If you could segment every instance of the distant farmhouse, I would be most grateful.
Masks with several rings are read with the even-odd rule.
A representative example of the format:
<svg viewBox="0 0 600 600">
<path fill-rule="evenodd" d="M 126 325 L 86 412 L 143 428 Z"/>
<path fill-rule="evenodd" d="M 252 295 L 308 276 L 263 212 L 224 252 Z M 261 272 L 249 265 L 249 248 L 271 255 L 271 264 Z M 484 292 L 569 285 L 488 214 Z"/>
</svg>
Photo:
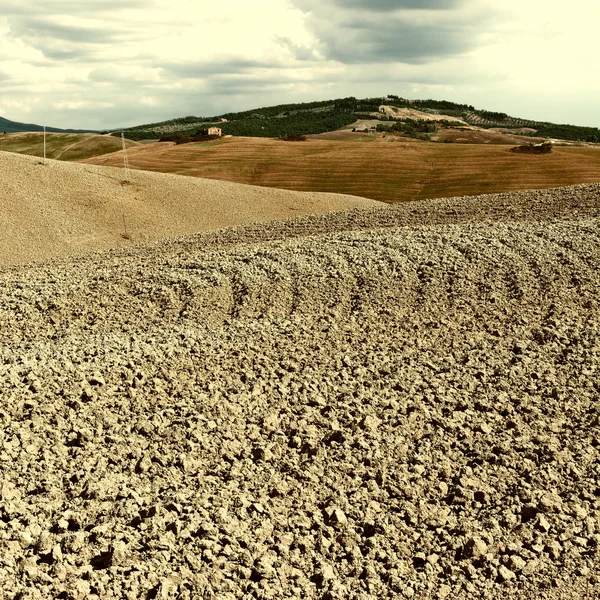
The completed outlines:
<svg viewBox="0 0 600 600">
<path fill-rule="evenodd" d="M 222 135 L 222 129 L 217 127 L 210 127 L 202 130 L 202 135 L 211 136 L 216 136 L 221 137 Z"/>
</svg>

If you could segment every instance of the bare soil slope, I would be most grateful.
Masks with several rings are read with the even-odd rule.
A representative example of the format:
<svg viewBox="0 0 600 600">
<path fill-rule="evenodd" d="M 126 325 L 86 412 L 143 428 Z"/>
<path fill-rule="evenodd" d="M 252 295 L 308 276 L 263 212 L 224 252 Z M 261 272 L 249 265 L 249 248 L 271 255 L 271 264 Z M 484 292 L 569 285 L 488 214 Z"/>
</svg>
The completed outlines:
<svg viewBox="0 0 600 600">
<path fill-rule="evenodd" d="M 432 136 L 433 141 L 448 143 L 471 144 L 480 144 L 509 145 L 529 143 L 542 143 L 546 138 L 541 138 L 518 135 L 518 131 L 514 133 L 507 129 L 503 130 L 486 129 L 471 126 L 463 128 L 444 128 Z"/>
<path fill-rule="evenodd" d="M 258 188 L 236 184 L 158 173 L 135 171 L 132 185 L 122 185 L 124 170 L 52 161 L 44 167 L 37 158 L 0 152 L 0 217 L 3 225 L 0 231 L 0 264 L 8 264 L 76 254 L 144 241 L 253 222 L 377 205 L 373 200 L 320 193 L 302 193 Z"/>
<path fill-rule="evenodd" d="M 80 160 L 114 152 L 122 148 L 122 140 L 108 135 L 90 134 L 76 134 L 46 133 L 46 158 L 71 161 Z M 14 133 L 0 136 L 0 151 L 15 152 L 34 156 L 43 157 L 43 133 Z M 125 140 L 128 148 L 138 145 L 135 141 Z"/>
<path fill-rule="evenodd" d="M 443 114 L 433 114 L 409 108 L 402 108 L 391 106 L 383 106 L 384 113 L 390 117 L 398 119 L 408 119 L 428 121 L 446 121 L 467 124 L 463 119 Z"/>
<path fill-rule="evenodd" d="M 600 181 L 600 150 L 589 148 L 558 148 L 550 155 L 542 157 L 517 156 L 509 151 L 512 146 L 499 146 L 425 143 L 389 137 L 368 143 L 314 139 L 300 144 L 271 139 L 251 138 L 229 138 L 215 143 L 175 145 L 164 143 L 137 146 L 130 151 L 130 162 L 135 168 L 197 176 L 276 188 L 349 194 L 392 203 L 425 198 L 434 198 L 560 186 Z M 122 164 L 121 152 L 92 159 L 86 162 L 113 166 Z M 528 139 L 515 137 L 518 144 Z"/>
<path fill-rule="evenodd" d="M 0 270 L 0 598 L 64 598 L 76 600 L 168 598 L 374 600 L 388 599 L 585 600 L 600 597 L 600 386 L 600 185 L 546 191 L 410 203 L 389 208 L 358 210 L 227 230 L 71 260 Z"/>
</svg>

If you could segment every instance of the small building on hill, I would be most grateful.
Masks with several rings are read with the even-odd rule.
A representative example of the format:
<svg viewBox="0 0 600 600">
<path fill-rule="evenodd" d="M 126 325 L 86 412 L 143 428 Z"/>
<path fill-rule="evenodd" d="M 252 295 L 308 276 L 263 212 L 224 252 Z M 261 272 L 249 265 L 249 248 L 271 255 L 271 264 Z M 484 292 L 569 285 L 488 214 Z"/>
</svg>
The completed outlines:
<svg viewBox="0 0 600 600">
<path fill-rule="evenodd" d="M 221 137 L 222 135 L 222 129 L 217 127 L 210 127 L 202 130 L 202 135 L 213 136 L 217 136 Z"/>
</svg>

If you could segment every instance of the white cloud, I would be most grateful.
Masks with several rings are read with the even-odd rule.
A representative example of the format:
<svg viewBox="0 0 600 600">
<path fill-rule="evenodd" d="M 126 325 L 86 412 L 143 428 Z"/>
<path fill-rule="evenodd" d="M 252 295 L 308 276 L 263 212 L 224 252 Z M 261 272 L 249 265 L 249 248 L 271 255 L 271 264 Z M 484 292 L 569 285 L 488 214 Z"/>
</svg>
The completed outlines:
<svg viewBox="0 0 600 600">
<path fill-rule="evenodd" d="M 600 6 L 587 0 L 573 0 L 567 5 L 538 0 L 341 0 L 231 0 L 224 6 L 185 0 L 84 0 L 74 3 L 69 0 L 0 0 L 0 115 L 17 120 L 26 119 L 61 127 L 112 128 L 192 114 L 207 115 L 264 105 L 353 95 L 368 96 L 394 93 L 411 97 L 428 96 L 465 102 L 526 117 L 600 126 L 596 107 L 600 86 L 595 77 L 600 53 L 595 38 Z"/>
</svg>

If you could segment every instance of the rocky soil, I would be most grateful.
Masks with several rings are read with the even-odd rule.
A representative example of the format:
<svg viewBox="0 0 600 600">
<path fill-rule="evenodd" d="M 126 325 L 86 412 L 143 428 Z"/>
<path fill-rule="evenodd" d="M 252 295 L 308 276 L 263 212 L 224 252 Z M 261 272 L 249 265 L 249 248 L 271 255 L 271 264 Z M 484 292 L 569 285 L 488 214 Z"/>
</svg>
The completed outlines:
<svg viewBox="0 0 600 600">
<path fill-rule="evenodd" d="M 358 211 L 229 230 L 132 249 L 0 271 L 0 599 L 297 598 L 372 600 L 381 598 L 590 599 L 600 597 L 600 185 L 546 191 L 424 202 L 387 209 Z"/>
</svg>

